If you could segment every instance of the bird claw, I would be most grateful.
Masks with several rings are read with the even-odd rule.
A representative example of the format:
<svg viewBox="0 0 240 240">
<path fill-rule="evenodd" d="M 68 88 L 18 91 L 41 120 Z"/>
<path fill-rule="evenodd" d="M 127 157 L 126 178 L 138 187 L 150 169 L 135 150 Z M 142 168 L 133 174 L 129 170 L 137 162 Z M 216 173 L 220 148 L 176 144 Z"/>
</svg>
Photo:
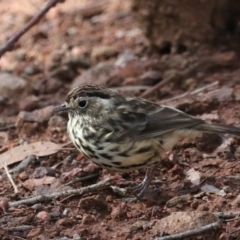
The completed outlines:
<svg viewBox="0 0 240 240">
<path fill-rule="evenodd" d="M 145 180 L 144 179 L 141 183 L 136 186 L 133 187 L 129 189 L 130 192 L 135 193 L 142 190 L 143 189 L 145 184 Z"/>
<path fill-rule="evenodd" d="M 151 182 L 158 165 L 159 164 L 155 164 L 152 168 L 148 168 L 145 176 L 143 181 L 138 185 L 129 189 L 128 191 L 132 193 L 135 197 L 139 199 L 139 200 L 142 199 L 148 189 L 149 186 Z"/>
<path fill-rule="evenodd" d="M 128 191 L 132 193 L 130 194 L 133 194 L 136 198 L 141 199 L 142 199 L 145 193 L 149 186 L 149 182 L 148 184 L 147 181 L 144 180 L 143 182 L 136 186 L 129 189 Z"/>
</svg>

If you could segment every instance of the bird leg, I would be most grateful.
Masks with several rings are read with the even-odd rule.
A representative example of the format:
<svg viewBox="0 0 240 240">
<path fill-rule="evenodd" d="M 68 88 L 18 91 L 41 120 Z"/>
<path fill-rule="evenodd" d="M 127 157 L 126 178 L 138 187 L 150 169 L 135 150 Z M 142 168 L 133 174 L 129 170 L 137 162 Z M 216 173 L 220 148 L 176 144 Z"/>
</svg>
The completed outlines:
<svg viewBox="0 0 240 240">
<path fill-rule="evenodd" d="M 134 194 L 135 194 L 140 191 L 140 192 L 141 193 L 137 194 L 137 198 L 141 199 L 144 195 L 148 188 L 154 176 L 154 174 L 159 164 L 155 164 L 151 167 L 147 168 L 147 170 L 143 181 L 138 185 L 130 189 L 130 191 Z"/>
</svg>

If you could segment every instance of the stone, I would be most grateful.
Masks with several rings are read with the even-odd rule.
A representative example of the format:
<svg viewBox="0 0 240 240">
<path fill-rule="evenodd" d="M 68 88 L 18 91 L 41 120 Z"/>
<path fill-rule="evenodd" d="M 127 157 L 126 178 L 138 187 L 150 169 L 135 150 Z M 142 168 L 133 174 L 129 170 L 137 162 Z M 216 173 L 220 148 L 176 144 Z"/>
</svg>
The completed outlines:
<svg viewBox="0 0 240 240">
<path fill-rule="evenodd" d="M 114 69 L 114 64 L 106 62 L 102 62 L 89 69 L 83 73 L 79 76 L 75 78 L 71 86 L 71 88 L 74 88 L 80 85 L 92 83 L 99 85 L 106 85 L 107 81 L 108 81 L 109 77 Z"/>
<path fill-rule="evenodd" d="M 15 94 L 20 95 L 21 95 L 23 91 L 26 87 L 27 85 L 27 81 L 24 79 L 13 75 L 9 73 L 5 73 L 3 72 L 1 73 L 0 74 L 0 94 L 3 95 L 11 95 L 11 96 Z"/>
</svg>

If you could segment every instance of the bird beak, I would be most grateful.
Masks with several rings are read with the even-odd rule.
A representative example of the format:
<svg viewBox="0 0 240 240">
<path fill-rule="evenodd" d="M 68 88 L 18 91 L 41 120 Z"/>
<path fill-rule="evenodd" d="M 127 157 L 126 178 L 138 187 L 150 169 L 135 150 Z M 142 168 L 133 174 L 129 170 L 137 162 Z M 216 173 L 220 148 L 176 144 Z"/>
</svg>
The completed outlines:
<svg viewBox="0 0 240 240">
<path fill-rule="evenodd" d="M 52 109 L 52 113 L 60 112 L 67 111 L 71 108 L 66 107 L 66 104 L 62 104 L 58 106 L 57 106 Z"/>
</svg>

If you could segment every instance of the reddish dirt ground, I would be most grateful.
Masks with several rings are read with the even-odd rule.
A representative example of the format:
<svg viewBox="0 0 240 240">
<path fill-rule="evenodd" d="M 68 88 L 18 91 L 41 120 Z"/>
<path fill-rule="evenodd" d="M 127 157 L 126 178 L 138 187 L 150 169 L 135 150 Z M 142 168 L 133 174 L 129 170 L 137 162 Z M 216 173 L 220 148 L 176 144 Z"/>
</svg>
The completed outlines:
<svg viewBox="0 0 240 240">
<path fill-rule="evenodd" d="M 220 228 L 186 239 L 240 239 L 239 223 L 240 197 L 239 193 L 240 175 L 240 137 L 224 136 L 225 143 L 212 153 L 203 153 L 214 148 L 217 140 L 208 138 L 192 142 L 181 142 L 169 155 L 169 159 L 164 160 L 155 175 L 151 190 L 141 201 L 131 201 L 132 195 L 122 195 L 108 188 L 78 196 L 59 197 L 33 204 L 22 204 L 15 206 L 14 201 L 71 189 L 77 189 L 94 184 L 109 177 L 113 180 L 112 185 L 124 189 L 140 182 L 144 177 L 145 169 L 123 174 L 100 169 L 83 156 L 70 144 L 66 129 L 67 115 L 50 116 L 52 107 L 63 102 L 68 91 L 78 84 L 91 82 L 117 88 L 123 95 L 140 96 L 146 90 L 172 75 L 182 74 L 155 91 L 146 98 L 168 105 L 173 106 L 206 120 L 240 126 L 240 73 L 238 53 L 232 50 L 208 48 L 193 53 L 189 50 L 157 52 L 152 49 L 132 16 L 129 0 L 119 1 L 101 1 L 97 6 L 89 1 L 81 1 L 78 6 L 75 1 L 68 1 L 55 7 L 17 43 L 14 50 L 3 55 L 0 61 L 1 73 L 10 73 L 4 78 L 13 79 L 5 86 L 0 86 L 0 160 L 3 164 L 3 154 L 17 146 L 21 146 L 41 141 L 50 141 L 65 147 L 62 150 L 39 154 L 22 168 L 16 170 L 18 151 L 6 160 L 15 163 L 9 166 L 9 170 L 15 169 L 11 174 L 19 192 L 15 194 L 13 188 L 3 168 L 0 179 L 1 239 L 150 239 L 178 232 L 182 229 L 187 231 L 190 225 L 185 214 L 193 213 L 193 229 L 216 221 L 214 214 L 234 212 L 236 219 L 229 221 L 224 220 Z M 0 2 L 1 22 L 1 33 L 0 40 L 2 44 L 27 22 L 41 7 L 45 1 L 41 0 L 35 2 L 22 0 L 15 3 L 4 1 Z M 161 219 L 173 216 L 180 212 L 182 225 L 164 227 Z M 206 213 L 205 224 L 200 224 L 199 212 Z M 23 79 L 23 85 L 17 85 L 13 75 Z M 68 185 L 70 181 L 87 176 L 90 177 Z M 192 73 L 189 68 L 199 63 Z M 186 93 L 177 100 L 171 98 Z M 186 176 L 189 169 L 195 174 Z M 195 177 L 199 180 L 199 184 L 194 184 Z M 200 88 L 199 94 L 192 92 Z M 214 82 L 213 86 L 205 87 Z"/>
</svg>

